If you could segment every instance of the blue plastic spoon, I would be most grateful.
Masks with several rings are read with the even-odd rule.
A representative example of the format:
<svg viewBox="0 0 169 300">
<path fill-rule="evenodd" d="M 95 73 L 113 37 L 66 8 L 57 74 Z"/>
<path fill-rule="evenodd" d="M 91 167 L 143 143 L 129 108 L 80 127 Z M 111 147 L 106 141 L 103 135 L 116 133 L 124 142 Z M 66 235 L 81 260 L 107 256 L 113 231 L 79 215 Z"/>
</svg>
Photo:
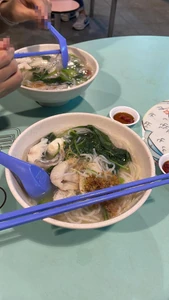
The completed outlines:
<svg viewBox="0 0 169 300">
<path fill-rule="evenodd" d="M 52 188 L 52 187 L 49 176 L 43 169 L 37 166 L 21 160 L 11 156 L 1 151 L 0 152 L 0 164 L 7 168 L 15 174 L 20 180 L 24 188 L 28 195 L 32 198 L 40 198 L 44 196 L 50 192 Z"/>
</svg>

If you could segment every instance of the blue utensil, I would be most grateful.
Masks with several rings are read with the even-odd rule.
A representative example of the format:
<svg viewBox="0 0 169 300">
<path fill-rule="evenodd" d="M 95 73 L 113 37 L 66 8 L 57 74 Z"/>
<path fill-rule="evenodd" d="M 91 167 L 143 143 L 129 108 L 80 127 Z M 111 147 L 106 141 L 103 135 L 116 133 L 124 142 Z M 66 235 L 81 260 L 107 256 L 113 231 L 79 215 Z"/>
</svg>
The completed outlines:
<svg viewBox="0 0 169 300">
<path fill-rule="evenodd" d="M 156 176 L 147 178 L 140 180 L 103 189 L 81 195 L 71 197 L 39 205 L 7 213 L 0 215 L 0 230 L 8 229 L 9 228 L 28 223 L 55 215 L 56 215 L 87 206 L 100 203 L 106 201 L 112 200 L 120 197 L 139 192 L 147 190 L 168 184 L 169 184 L 169 174 L 164 174 Z"/>
<path fill-rule="evenodd" d="M 62 63 L 64 68 L 66 68 L 69 60 L 69 58 L 67 44 L 66 39 L 52 26 L 51 22 L 47 21 L 47 24 L 46 25 L 49 30 L 58 41 L 60 46 L 60 48 L 62 59 Z"/>
<path fill-rule="evenodd" d="M 38 56 L 46 55 L 57 54 L 61 54 L 62 60 L 63 69 L 64 68 L 66 68 L 68 64 L 69 58 L 67 46 L 66 39 L 53 27 L 49 21 L 47 21 L 46 24 L 47 29 L 49 29 L 49 30 L 58 41 L 60 46 L 60 50 L 53 50 L 37 52 L 33 52 L 19 53 L 15 53 L 14 56 L 15 59 L 27 57 Z"/>
<path fill-rule="evenodd" d="M 40 198 L 44 196 L 51 191 L 52 188 L 49 176 L 44 170 L 37 166 L 18 159 L 7 154 L 1 151 L 0 152 L 0 164 L 7 168 L 15 174 L 19 179 L 28 195 L 32 198 Z"/>
<path fill-rule="evenodd" d="M 41 56 L 46 55 L 59 54 L 61 53 L 60 50 L 48 50 L 48 51 L 32 52 L 31 52 L 15 53 L 14 56 L 15 60 L 16 59 L 27 57 Z"/>
</svg>

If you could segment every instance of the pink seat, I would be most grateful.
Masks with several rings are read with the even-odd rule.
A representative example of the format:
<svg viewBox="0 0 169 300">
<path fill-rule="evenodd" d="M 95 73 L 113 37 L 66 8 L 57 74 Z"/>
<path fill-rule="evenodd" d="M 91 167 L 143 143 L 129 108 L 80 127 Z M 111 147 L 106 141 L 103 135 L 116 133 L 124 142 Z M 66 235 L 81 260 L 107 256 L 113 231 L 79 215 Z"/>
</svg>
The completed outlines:
<svg viewBox="0 0 169 300">
<path fill-rule="evenodd" d="M 79 8 L 79 4 L 75 1 L 71 0 L 53 0 L 51 1 L 52 5 L 52 13 L 64 13 L 77 10 Z"/>
<path fill-rule="evenodd" d="M 59 30 L 60 30 L 60 16 L 58 16 L 56 15 L 62 13 L 66 13 L 70 12 L 75 11 L 79 8 L 79 4 L 75 1 L 71 0 L 51 0 L 52 6 L 52 14 L 54 14 L 54 27 Z"/>
</svg>

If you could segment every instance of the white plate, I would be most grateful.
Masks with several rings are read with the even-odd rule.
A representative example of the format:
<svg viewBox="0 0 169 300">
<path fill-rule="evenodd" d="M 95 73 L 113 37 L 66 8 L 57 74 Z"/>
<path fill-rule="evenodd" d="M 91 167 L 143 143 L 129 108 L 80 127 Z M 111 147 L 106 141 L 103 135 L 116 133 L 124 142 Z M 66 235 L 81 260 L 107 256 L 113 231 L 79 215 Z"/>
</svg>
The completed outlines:
<svg viewBox="0 0 169 300">
<path fill-rule="evenodd" d="M 169 99 L 158 104 L 153 107 L 147 112 L 143 118 L 142 123 L 143 137 L 149 148 L 152 154 L 155 161 L 156 162 L 158 162 L 159 158 L 164 154 L 169 152 Z"/>
</svg>

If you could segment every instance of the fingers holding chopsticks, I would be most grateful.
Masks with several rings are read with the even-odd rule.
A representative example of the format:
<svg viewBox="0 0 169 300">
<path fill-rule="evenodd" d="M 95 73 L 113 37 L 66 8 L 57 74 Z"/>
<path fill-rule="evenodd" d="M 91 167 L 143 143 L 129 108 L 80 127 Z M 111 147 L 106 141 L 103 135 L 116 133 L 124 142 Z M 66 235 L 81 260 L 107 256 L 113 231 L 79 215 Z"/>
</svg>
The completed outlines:
<svg viewBox="0 0 169 300">
<path fill-rule="evenodd" d="M 51 12 L 51 2 L 48 0 L 6 0 L 1 3 L 1 12 L 2 16 L 8 20 L 8 21 L 13 22 L 21 23 L 26 21 L 33 20 L 40 22 L 42 21 L 40 20 L 48 20 L 50 16 Z"/>
<path fill-rule="evenodd" d="M 13 47 L 10 46 L 10 41 L 7 37 L 1 41 L 0 42 L 0 98 L 2 98 L 16 89 L 20 86 L 22 81 L 22 77 L 21 73 L 18 68 L 16 61 L 14 59 L 14 51 Z"/>
</svg>

